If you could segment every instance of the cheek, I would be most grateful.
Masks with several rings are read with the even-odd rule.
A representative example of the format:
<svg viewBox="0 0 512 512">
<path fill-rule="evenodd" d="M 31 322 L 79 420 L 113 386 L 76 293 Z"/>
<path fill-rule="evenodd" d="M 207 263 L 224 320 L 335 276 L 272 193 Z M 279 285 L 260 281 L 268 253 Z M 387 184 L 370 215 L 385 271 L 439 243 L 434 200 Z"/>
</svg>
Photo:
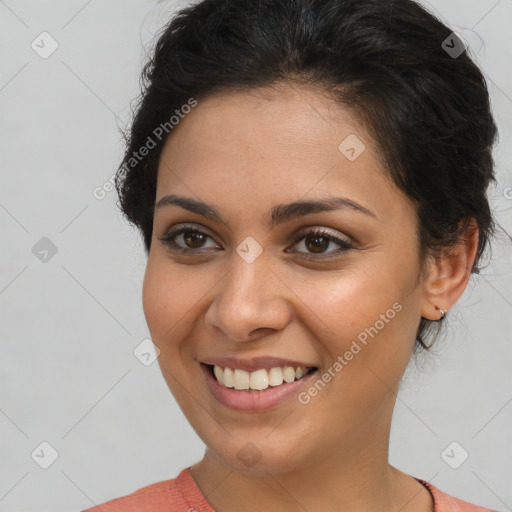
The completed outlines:
<svg viewBox="0 0 512 512">
<path fill-rule="evenodd" d="M 145 272 L 142 291 L 143 309 L 147 324 L 152 336 L 153 342 L 160 346 L 160 341 L 167 325 L 167 329 L 171 326 L 173 317 L 175 313 L 175 302 L 174 298 L 176 295 L 172 280 L 159 270 L 159 265 L 155 264 L 155 259 L 150 256 L 148 260 Z"/>
<path fill-rule="evenodd" d="M 376 258 L 363 266 L 358 265 L 338 273 L 328 273 L 320 274 L 313 279 L 309 276 L 300 277 L 288 275 L 288 283 L 290 288 L 294 293 L 326 328 L 339 338 L 347 339 L 355 336 L 380 320 L 381 315 L 390 320 L 386 325 L 390 325 L 399 315 L 396 309 L 403 309 L 398 306 L 393 307 L 394 303 L 399 303 L 403 308 L 404 302 L 410 300 L 408 296 L 410 289 L 404 276 L 407 270 L 400 274 L 393 273 L 392 268 L 380 269 Z"/>
<path fill-rule="evenodd" d="M 205 284 L 200 286 L 198 282 L 200 277 L 193 267 L 187 271 L 185 267 L 178 269 L 165 256 L 151 255 L 148 260 L 144 277 L 142 294 L 144 315 L 154 343 L 162 350 L 170 349 L 172 339 L 180 339 L 180 333 L 186 332 L 186 328 L 190 326 L 194 309 L 198 304 L 204 294 Z"/>
<path fill-rule="evenodd" d="M 415 335 L 419 318 L 419 293 L 414 288 L 418 270 L 410 257 L 407 261 L 396 261 L 399 255 L 375 253 L 337 273 L 320 274 L 314 279 L 306 275 L 300 280 L 295 276 L 288 276 L 290 288 L 304 304 L 302 319 L 306 321 L 308 330 L 314 333 L 321 349 L 325 349 L 328 361 L 336 361 L 340 355 L 347 363 L 342 372 L 350 380 L 359 378 L 371 369 L 392 386 L 405 369 L 414 346 Z"/>
<path fill-rule="evenodd" d="M 319 418 L 341 426 L 347 433 L 372 422 L 376 411 L 394 397 L 393 391 L 402 377 L 409 361 L 414 344 L 417 319 L 416 300 L 405 278 L 399 279 L 398 275 L 388 272 L 379 272 L 375 266 L 373 272 L 356 272 L 315 282 L 313 289 L 309 283 L 310 295 L 306 294 L 305 289 L 296 292 L 299 297 L 309 297 L 306 303 L 312 311 L 307 328 L 316 335 L 318 346 L 326 349 L 326 364 L 321 375 L 327 378 L 326 390 L 318 393 L 310 388 L 312 403 Z"/>
</svg>

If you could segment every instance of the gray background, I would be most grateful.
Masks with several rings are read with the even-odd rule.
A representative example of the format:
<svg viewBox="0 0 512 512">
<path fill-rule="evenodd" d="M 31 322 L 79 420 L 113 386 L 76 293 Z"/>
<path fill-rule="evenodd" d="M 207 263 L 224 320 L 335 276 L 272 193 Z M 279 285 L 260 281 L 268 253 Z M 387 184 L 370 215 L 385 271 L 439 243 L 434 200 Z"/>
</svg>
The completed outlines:
<svg viewBox="0 0 512 512">
<path fill-rule="evenodd" d="M 151 483 L 175 477 L 181 469 L 199 460 L 205 448 L 175 403 L 155 363 L 146 367 L 132 352 L 149 334 L 142 311 L 141 291 L 145 260 L 140 236 L 123 221 L 116 208 L 113 190 L 100 201 L 92 193 L 113 175 L 123 150 L 118 129 L 130 119 L 130 102 L 138 93 L 139 73 L 155 35 L 179 3 L 173 2 L 110 0 L 0 1 L 0 129 L 1 161 L 0 216 L 1 239 L 0 274 L 1 404 L 0 511 L 74 511 L 126 494 Z M 502 233 L 494 243 L 492 263 L 476 278 L 449 317 L 445 334 L 439 339 L 436 358 L 426 361 L 419 370 L 411 364 L 397 402 L 390 448 L 390 461 L 401 469 L 463 499 L 502 510 L 512 510 L 512 345 L 509 338 L 512 325 L 511 246 Z M 498 184 L 489 191 L 500 224 L 510 233 L 512 200 L 512 89 L 511 56 L 512 0 L 436 0 L 428 5 L 466 39 L 487 76 L 501 139 L 495 153 Z M 30 45 L 46 30 L 60 45 L 50 57 L 43 59 Z M 57 247 L 57 254 L 44 257 L 33 248 L 45 236 Z M 456 470 L 447 465 L 461 460 L 465 449 L 470 457 Z M 39 466 L 52 461 L 48 442 L 59 456 L 46 470 Z"/>
</svg>

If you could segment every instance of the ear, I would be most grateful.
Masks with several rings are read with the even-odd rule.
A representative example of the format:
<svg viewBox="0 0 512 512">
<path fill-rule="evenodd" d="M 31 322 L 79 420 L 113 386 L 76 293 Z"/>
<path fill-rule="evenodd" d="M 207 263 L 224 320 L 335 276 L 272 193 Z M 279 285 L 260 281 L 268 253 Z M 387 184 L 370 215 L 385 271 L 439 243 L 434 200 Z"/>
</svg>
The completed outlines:
<svg viewBox="0 0 512 512">
<path fill-rule="evenodd" d="M 440 320 L 444 315 L 442 311 L 446 312 L 451 309 L 463 293 L 469 280 L 475 259 L 478 246 L 479 233 L 476 221 L 472 218 L 469 223 L 462 239 L 455 247 L 441 251 L 441 255 L 433 259 L 426 278 L 423 283 L 424 291 L 421 312 L 422 317 L 431 320 Z"/>
</svg>

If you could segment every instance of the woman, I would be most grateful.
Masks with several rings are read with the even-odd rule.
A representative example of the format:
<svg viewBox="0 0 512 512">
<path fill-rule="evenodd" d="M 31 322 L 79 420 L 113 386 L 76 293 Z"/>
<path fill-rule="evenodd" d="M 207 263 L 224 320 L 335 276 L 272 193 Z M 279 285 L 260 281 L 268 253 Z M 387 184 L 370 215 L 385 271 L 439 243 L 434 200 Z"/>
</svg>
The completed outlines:
<svg viewBox="0 0 512 512">
<path fill-rule="evenodd" d="M 126 152 L 116 180 L 124 216 L 141 230 L 148 256 L 143 291 L 144 312 L 166 382 L 193 428 L 207 446 L 204 458 L 171 480 L 157 483 L 89 511 L 329 511 L 474 512 L 488 510 L 451 496 L 430 484 L 388 464 L 390 426 L 399 383 L 412 356 L 431 345 L 435 331 L 462 294 L 483 253 L 494 226 L 485 191 L 494 178 L 492 148 L 496 134 L 484 78 L 453 32 L 412 0 L 260 0 L 204 0 L 178 14 L 161 35 L 153 57 L 144 70 L 146 86 L 128 137 Z"/>
</svg>

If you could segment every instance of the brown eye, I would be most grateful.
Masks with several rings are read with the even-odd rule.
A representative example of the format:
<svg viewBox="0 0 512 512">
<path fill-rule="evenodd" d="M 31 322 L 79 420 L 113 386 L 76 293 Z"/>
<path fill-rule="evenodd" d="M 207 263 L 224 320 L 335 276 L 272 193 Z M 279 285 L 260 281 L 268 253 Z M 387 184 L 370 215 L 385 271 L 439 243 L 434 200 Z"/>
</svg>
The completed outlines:
<svg viewBox="0 0 512 512">
<path fill-rule="evenodd" d="M 183 234 L 183 239 L 188 246 L 189 247 L 195 249 L 200 248 L 204 244 L 205 240 L 205 235 L 199 232 L 193 231 L 184 231 Z"/>
<path fill-rule="evenodd" d="M 330 238 L 323 236 L 312 235 L 308 235 L 304 238 L 305 240 L 305 244 L 306 248 L 314 253 L 320 253 L 327 249 L 330 243 Z"/>
<path fill-rule="evenodd" d="M 328 231 L 319 229 L 315 229 L 302 234 L 295 242 L 294 245 L 298 245 L 303 247 L 306 251 L 292 251 L 303 253 L 305 257 L 311 259 L 327 257 L 338 255 L 354 248 L 349 242 Z M 338 249 L 327 251 L 328 247 L 336 247 L 337 245 Z"/>
<path fill-rule="evenodd" d="M 213 240 L 210 236 L 203 232 L 195 228 L 189 227 L 182 227 L 177 229 L 172 229 L 159 239 L 159 240 L 171 250 L 174 250 L 180 252 L 189 252 L 200 251 L 204 249 L 208 249 L 212 247 L 204 247 L 208 239 Z M 213 247 L 218 248 L 217 244 L 214 243 Z"/>
</svg>

